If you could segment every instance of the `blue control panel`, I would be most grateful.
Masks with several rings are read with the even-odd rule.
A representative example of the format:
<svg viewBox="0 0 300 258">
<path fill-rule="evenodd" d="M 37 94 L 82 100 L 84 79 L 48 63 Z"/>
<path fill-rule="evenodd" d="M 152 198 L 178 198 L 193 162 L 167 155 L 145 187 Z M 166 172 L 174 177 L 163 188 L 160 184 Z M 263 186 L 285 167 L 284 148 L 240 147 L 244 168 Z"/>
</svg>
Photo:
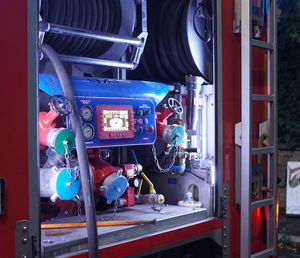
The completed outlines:
<svg viewBox="0 0 300 258">
<path fill-rule="evenodd" d="M 119 80 L 110 79 L 85 77 L 70 77 L 70 81 L 72 86 L 77 105 L 82 121 L 82 128 L 86 141 L 86 147 L 91 148 L 109 146 L 120 146 L 137 145 L 154 144 L 156 137 L 155 108 L 168 93 L 169 89 L 167 84 L 155 82 Z M 56 76 L 49 74 L 39 74 L 39 88 L 43 91 L 51 96 L 59 94 L 64 95 L 59 81 Z"/>
<path fill-rule="evenodd" d="M 152 101 L 148 99 L 131 99 L 93 98 L 86 98 L 76 97 L 78 109 L 82 120 L 82 127 L 84 136 L 86 139 L 86 147 L 91 148 L 109 146 L 121 146 L 136 145 L 153 144 L 156 139 L 155 107 Z"/>
</svg>

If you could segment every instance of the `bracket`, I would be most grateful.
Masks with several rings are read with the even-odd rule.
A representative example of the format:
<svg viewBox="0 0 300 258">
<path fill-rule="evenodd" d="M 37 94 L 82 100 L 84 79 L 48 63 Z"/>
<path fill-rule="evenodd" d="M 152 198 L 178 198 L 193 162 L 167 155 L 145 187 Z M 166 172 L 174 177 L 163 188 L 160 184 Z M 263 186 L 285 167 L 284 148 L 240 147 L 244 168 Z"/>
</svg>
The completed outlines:
<svg viewBox="0 0 300 258">
<path fill-rule="evenodd" d="M 242 135 L 242 123 L 240 122 L 236 124 L 235 125 L 235 203 L 236 205 L 240 205 L 241 203 L 241 155 Z"/>
<path fill-rule="evenodd" d="M 23 221 L 19 221 L 16 223 L 15 236 L 15 246 L 16 250 L 15 255 L 16 253 L 16 258 L 28 258 L 32 257 L 31 240 L 29 232 L 29 221 L 25 220 L 21 220 Z"/>
</svg>

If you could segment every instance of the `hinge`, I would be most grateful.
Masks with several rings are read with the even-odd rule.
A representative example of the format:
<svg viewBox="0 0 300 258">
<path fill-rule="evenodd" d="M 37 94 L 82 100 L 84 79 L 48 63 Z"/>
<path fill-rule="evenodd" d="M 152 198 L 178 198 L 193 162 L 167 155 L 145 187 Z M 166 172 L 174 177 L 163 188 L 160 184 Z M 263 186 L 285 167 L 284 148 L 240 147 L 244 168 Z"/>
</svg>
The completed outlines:
<svg viewBox="0 0 300 258">
<path fill-rule="evenodd" d="M 223 258 L 228 258 L 230 255 L 229 245 L 230 243 L 230 222 L 229 217 L 230 213 L 229 212 L 229 198 L 230 194 L 229 189 L 229 185 L 225 184 L 223 185 L 222 202 L 222 208 L 223 226 L 222 230 L 223 240 Z"/>
<path fill-rule="evenodd" d="M 236 123 L 235 126 L 235 135 L 234 133 L 235 139 L 235 145 L 241 146 L 242 145 L 241 141 L 242 143 L 242 123 L 240 122 L 238 123 Z"/>
<path fill-rule="evenodd" d="M 235 0 L 234 11 L 233 29 L 233 32 L 237 34 L 240 33 L 241 33 L 241 0 Z"/>
<path fill-rule="evenodd" d="M 32 247 L 31 240 L 29 232 L 29 221 L 25 220 L 21 220 L 23 221 L 18 221 L 16 224 L 15 234 L 16 252 L 15 251 L 16 257 L 17 258 L 32 258 Z"/>
</svg>

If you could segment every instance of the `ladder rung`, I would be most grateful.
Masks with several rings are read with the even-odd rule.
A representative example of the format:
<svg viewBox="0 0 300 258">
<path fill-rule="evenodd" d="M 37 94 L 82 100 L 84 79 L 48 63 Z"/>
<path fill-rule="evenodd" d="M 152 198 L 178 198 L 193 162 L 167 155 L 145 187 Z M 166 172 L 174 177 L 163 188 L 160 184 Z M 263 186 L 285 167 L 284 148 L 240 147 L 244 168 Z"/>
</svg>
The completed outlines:
<svg viewBox="0 0 300 258">
<path fill-rule="evenodd" d="M 274 48 L 272 43 L 269 43 L 264 41 L 253 39 L 252 40 L 252 46 L 259 48 L 265 49 L 268 50 L 273 50 Z"/>
<path fill-rule="evenodd" d="M 257 101 L 264 101 L 273 102 L 274 100 L 274 96 L 272 95 L 254 94 L 252 94 L 252 100 Z"/>
<path fill-rule="evenodd" d="M 252 148 L 251 150 L 251 154 L 254 155 L 261 155 L 270 154 L 274 153 L 274 147 L 272 146 L 270 147 L 266 147 Z"/>
<path fill-rule="evenodd" d="M 261 208 L 267 206 L 275 205 L 274 204 L 274 198 L 272 197 L 270 198 L 269 198 L 257 201 L 251 203 L 251 207 L 252 209 Z"/>
<path fill-rule="evenodd" d="M 256 253 L 252 255 L 251 254 L 251 258 L 267 258 L 273 255 L 274 251 L 271 247 L 270 249 L 266 249 L 257 253 Z"/>
</svg>

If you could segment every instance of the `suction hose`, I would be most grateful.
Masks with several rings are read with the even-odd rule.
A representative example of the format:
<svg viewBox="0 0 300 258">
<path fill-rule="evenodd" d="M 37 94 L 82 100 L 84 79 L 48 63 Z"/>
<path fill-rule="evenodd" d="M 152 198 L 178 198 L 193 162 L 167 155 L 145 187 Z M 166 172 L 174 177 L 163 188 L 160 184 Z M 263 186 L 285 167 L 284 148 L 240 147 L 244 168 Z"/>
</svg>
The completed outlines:
<svg viewBox="0 0 300 258">
<path fill-rule="evenodd" d="M 75 102 L 73 93 L 69 78 L 63 65 L 54 49 L 46 44 L 42 44 L 42 52 L 47 55 L 51 62 L 57 75 L 61 85 L 64 94 L 69 100 L 72 106 L 73 110 L 70 115 L 72 127 L 76 136 L 75 141 L 78 159 L 79 164 L 83 196 L 84 200 L 84 204 L 86 215 L 87 228 L 88 242 L 88 250 L 90 258 L 94 258 L 98 257 L 98 241 L 97 234 L 96 217 L 94 199 L 90 175 L 86 150 L 84 138 L 82 132 L 78 110 Z"/>
</svg>

